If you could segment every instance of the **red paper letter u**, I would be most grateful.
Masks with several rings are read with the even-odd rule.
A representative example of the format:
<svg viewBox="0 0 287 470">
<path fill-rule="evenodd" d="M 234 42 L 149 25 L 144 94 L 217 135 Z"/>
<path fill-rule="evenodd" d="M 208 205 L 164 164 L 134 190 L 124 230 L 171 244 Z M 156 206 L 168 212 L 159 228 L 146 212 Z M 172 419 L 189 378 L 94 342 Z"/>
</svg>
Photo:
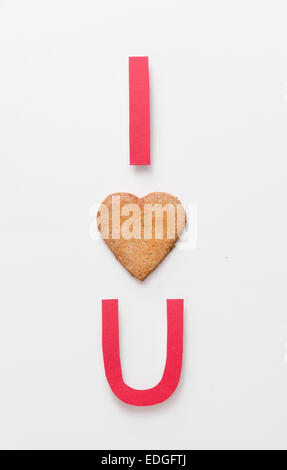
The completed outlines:
<svg viewBox="0 0 287 470">
<path fill-rule="evenodd" d="M 172 395 L 176 388 L 179 382 L 182 364 L 183 336 L 183 299 L 177 299 L 167 300 L 167 352 L 165 368 L 161 381 L 155 387 L 144 390 L 140 390 L 134 389 L 125 384 L 123 380 L 121 366 L 119 346 L 118 307 L 118 299 L 102 300 L 102 343 L 105 371 L 108 382 L 113 392 L 119 399 L 128 404 L 136 406 L 145 406 L 154 405 L 164 401 Z"/>
</svg>

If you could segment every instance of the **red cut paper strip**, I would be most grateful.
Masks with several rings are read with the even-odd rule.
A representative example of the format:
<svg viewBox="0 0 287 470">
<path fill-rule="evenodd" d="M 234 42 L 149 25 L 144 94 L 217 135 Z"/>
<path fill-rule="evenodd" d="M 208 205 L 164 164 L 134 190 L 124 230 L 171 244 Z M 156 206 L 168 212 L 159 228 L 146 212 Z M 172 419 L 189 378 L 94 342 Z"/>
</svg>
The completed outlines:
<svg viewBox="0 0 287 470">
<path fill-rule="evenodd" d="M 150 114 L 149 91 L 149 80 L 148 57 L 129 57 L 129 108 L 130 130 L 130 165 L 150 165 Z"/>
<path fill-rule="evenodd" d="M 112 299 L 110 300 L 102 300 L 102 343 L 105 371 L 108 382 L 113 392 L 119 399 L 128 404 L 136 406 L 145 406 L 154 405 L 164 401 L 172 395 L 176 388 L 179 382 L 182 364 L 183 340 L 183 307 L 184 303 L 182 299 L 167 299 L 167 354 L 164 372 L 161 380 L 155 387 L 144 390 L 140 390 L 134 389 L 125 384 L 123 380 L 121 367 L 119 341 L 118 310 L 118 299 Z"/>
</svg>

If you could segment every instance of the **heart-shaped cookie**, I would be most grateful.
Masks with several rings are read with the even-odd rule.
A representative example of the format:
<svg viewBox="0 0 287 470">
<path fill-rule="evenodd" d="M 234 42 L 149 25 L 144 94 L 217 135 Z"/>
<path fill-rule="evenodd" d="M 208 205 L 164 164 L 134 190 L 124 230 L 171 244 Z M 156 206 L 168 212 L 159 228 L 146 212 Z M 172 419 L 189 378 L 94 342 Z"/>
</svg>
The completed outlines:
<svg viewBox="0 0 287 470">
<path fill-rule="evenodd" d="M 117 193 L 109 195 L 101 204 L 97 217 L 98 227 L 105 242 L 123 266 L 134 276 L 140 280 L 144 280 L 160 263 L 167 255 L 175 245 L 184 228 L 186 221 L 186 215 L 183 206 L 177 198 L 167 193 L 155 192 L 141 198 L 128 193 Z"/>
</svg>

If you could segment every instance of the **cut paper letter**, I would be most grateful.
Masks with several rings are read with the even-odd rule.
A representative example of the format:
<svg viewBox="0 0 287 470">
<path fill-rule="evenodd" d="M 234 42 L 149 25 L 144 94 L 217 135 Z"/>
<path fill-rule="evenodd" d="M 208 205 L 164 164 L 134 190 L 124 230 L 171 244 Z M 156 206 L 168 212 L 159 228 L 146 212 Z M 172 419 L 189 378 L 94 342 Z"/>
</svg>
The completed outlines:
<svg viewBox="0 0 287 470">
<path fill-rule="evenodd" d="M 134 389 L 125 384 L 122 375 L 120 356 L 118 316 L 118 299 L 112 299 L 110 300 L 102 300 L 102 342 L 104 363 L 107 380 L 113 392 L 119 399 L 128 404 L 136 406 L 148 406 L 157 404 L 164 401 L 172 395 L 178 384 L 180 377 L 182 364 L 183 342 L 183 307 L 184 303 L 182 299 L 167 299 L 167 352 L 165 368 L 161 381 L 155 387 L 144 390 L 140 390 Z"/>
<path fill-rule="evenodd" d="M 129 57 L 129 110 L 130 146 L 130 165 L 150 165 L 150 114 L 149 91 L 149 74 L 148 57 Z"/>
</svg>

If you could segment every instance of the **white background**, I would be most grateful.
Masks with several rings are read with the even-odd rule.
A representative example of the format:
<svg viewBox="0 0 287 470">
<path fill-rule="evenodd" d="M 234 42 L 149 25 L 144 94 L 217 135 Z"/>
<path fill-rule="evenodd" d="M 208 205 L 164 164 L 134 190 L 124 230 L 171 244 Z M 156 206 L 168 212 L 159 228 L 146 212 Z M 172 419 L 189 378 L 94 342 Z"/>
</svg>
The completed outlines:
<svg viewBox="0 0 287 470">
<path fill-rule="evenodd" d="M 286 308 L 287 224 L 286 220 L 287 28 L 287 6 L 285 0 L 197 1 L 0 0 L 0 231 L 0 448 L 196 449 L 215 448 L 287 448 L 287 313 Z M 198 204 L 198 244 L 194 251 L 174 250 L 165 261 L 143 284 L 130 276 L 113 257 L 103 242 L 90 238 L 90 208 L 116 190 L 133 192 L 140 196 L 152 191 L 167 191 L 177 196 L 185 203 Z M 182 381 L 171 399 L 155 407 L 137 409 L 124 404 L 112 395 L 104 375 L 101 347 L 101 298 L 120 298 L 121 351 L 124 376 L 130 386 L 147 388 L 159 382 L 165 362 L 166 298 L 185 298 L 185 339 Z M 129 166 L 128 129 L 128 55 L 148 55 L 150 60 L 152 156 L 152 168 L 133 168 Z"/>
</svg>

